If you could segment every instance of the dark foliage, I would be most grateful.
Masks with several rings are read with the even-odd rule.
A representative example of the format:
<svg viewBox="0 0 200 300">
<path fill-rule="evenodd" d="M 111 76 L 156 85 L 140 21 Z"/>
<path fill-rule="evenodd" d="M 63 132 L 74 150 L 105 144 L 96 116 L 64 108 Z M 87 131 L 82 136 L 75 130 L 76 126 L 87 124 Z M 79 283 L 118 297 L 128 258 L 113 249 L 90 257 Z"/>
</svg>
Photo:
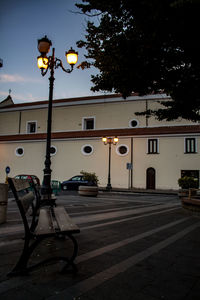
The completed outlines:
<svg viewBox="0 0 200 300">
<path fill-rule="evenodd" d="M 200 107 L 200 95 L 199 91 L 200 83 L 200 44 L 198 41 L 200 37 L 199 33 L 200 29 L 200 0 L 143 0 L 139 1 L 131 0 L 82 0 L 82 4 L 76 4 L 82 13 L 93 16 L 98 15 L 99 22 L 92 18 L 87 24 L 85 40 L 77 42 L 78 47 L 85 47 L 87 50 L 86 61 L 79 65 L 83 68 L 93 66 L 99 69 L 99 74 L 92 76 L 93 87 L 91 89 L 94 91 L 104 90 L 112 92 L 121 93 L 125 99 L 133 92 L 137 92 L 141 95 L 164 92 L 172 97 L 172 101 L 164 102 L 165 108 L 149 112 L 155 115 L 160 119 L 172 120 L 181 117 L 195 121 L 200 119 L 199 111 Z"/>
</svg>

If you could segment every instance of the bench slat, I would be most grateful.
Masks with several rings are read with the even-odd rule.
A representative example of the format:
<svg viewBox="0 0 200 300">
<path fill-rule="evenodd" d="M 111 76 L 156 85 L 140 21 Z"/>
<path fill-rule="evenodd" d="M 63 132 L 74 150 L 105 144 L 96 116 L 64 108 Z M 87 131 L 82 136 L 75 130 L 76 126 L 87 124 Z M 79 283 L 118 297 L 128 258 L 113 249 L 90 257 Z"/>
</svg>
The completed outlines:
<svg viewBox="0 0 200 300">
<path fill-rule="evenodd" d="M 30 188 L 30 185 L 28 181 L 23 179 L 18 179 L 12 178 L 12 181 L 14 185 L 17 192 L 23 190 Z"/>
<path fill-rule="evenodd" d="M 35 230 L 35 234 L 38 235 L 46 235 L 50 234 L 50 235 L 55 233 L 55 231 L 53 227 L 51 213 L 49 209 L 41 208 L 40 210 L 38 223 L 36 228 Z"/>
<path fill-rule="evenodd" d="M 62 206 L 58 206 L 53 208 L 55 216 L 55 218 L 59 227 L 60 231 L 63 232 L 79 233 L 80 231 L 78 227 L 72 220 L 67 213 L 64 207 Z"/>
<path fill-rule="evenodd" d="M 35 198 L 35 197 L 32 191 L 29 192 L 24 195 L 25 196 L 19 197 L 19 199 L 21 202 L 24 209 L 25 213 L 27 212 L 30 206 Z"/>
</svg>

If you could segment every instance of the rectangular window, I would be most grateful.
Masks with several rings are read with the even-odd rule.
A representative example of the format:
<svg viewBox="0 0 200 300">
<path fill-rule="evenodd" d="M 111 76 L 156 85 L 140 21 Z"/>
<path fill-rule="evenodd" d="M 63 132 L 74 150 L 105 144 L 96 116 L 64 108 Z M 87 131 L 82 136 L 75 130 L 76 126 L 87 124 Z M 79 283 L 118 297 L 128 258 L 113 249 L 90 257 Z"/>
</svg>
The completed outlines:
<svg viewBox="0 0 200 300">
<path fill-rule="evenodd" d="M 198 152 L 196 150 L 196 138 L 185 138 L 185 153 L 194 153 Z"/>
<path fill-rule="evenodd" d="M 27 133 L 36 133 L 37 129 L 37 122 L 35 121 L 30 121 L 28 122 L 27 123 Z"/>
<path fill-rule="evenodd" d="M 148 154 L 157 154 L 159 153 L 158 144 L 158 139 L 148 139 Z"/>
<path fill-rule="evenodd" d="M 83 130 L 91 130 L 95 129 L 95 118 L 93 117 L 89 117 L 87 118 L 83 118 L 82 126 Z"/>
</svg>

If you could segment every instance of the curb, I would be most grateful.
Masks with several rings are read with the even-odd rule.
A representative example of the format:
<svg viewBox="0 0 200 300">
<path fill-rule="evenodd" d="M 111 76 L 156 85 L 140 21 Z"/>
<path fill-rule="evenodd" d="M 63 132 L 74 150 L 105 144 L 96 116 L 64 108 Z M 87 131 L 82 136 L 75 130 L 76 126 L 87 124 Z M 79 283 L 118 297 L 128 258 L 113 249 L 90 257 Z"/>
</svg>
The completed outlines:
<svg viewBox="0 0 200 300">
<path fill-rule="evenodd" d="M 137 189 L 120 189 L 114 188 L 110 191 L 106 190 L 106 188 L 99 188 L 99 192 L 100 191 L 104 193 L 113 194 L 119 193 L 120 194 L 124 193 L 125 194 L 139 194 L 143 193 L 148 194 L 160 194 L 173 195 L 177 195 L 178 197 L 178 190 L 155 190 Z"/>
</svg>

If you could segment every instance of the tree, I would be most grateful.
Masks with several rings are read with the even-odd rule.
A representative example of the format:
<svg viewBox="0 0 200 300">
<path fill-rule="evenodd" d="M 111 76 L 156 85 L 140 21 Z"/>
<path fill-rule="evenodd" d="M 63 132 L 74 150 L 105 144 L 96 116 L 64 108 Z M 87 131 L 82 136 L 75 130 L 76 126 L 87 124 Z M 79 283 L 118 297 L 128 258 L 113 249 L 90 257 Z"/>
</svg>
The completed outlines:
<svg viewBox="0 0 200 300">
<path fill-rule="evenodd" d="M 82 0 L 82 3 L 76 4 L 82 13 L 89 15 L 94 17 L 87 24 L 85 39 L 77 42 L 78 47 L 85 47 L 87 51 L 86 60 L 80 66 L 83 68 L 93 66 L 99 69 L 99 73 L 91 78 L 93 85 L 91 89 L 95 91 L 103 90 L 120 93 L 125 98 L 133 92 L 137 92 L 141 95 L 163 92 L 171 96 L 172 100 L 162 103 L 165 107 L 156 111 L 149 111 L 144 113 L 153 114 L 160 120 L 164 119 L 171 120 L 181 117 L 195 121 L 200 120 L 199 110 L 200 108 L 200 95 L 199 91 L 200 83 L 200 43 L 198 42 L 200 25 L 200 0 L 143 0 L 139 1 L 133 0 Z"/>
</svg>

